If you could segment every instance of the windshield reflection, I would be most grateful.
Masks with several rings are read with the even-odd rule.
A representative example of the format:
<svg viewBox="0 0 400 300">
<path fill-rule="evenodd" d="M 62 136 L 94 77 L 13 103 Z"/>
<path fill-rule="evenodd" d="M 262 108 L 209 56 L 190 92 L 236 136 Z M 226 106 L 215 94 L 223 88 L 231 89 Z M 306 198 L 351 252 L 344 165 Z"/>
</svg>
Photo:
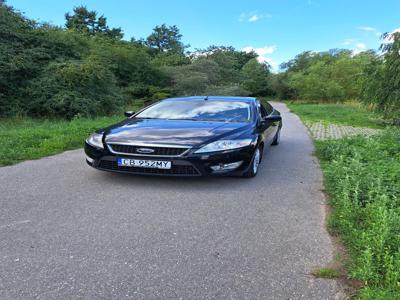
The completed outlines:
<svg viewBox="0 0 400 300">
<path fill-rule="evenodd" d="M 182 101 L 178 100 L 165 100 L 152 106 L 138 114 L 135 118 L 152 119 L 185 120 L 196 121 L 207 121 L 230 122 L 248 122 L 250 119 L 250 105 L 245 102 L 233 101 L 197 100 Z"/>
</svg>

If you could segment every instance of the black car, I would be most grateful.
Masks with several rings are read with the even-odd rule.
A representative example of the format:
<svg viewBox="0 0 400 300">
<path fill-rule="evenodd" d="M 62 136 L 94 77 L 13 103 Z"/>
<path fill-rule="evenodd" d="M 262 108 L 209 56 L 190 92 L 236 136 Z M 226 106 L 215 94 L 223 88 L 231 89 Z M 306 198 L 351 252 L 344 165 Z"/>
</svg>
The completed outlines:
<svg viewBox="0 0 400 300">
<path fill-rule="evenodd" d="M 87 163 L 94 168 L 101 170 L 139 174 L 189 176 L 214 175 L 231 175 L 249 177 L 254 177 L 257 173 L 259 164 L 262 158 L 264 148 L 270 144 L 275 145 L 279 143 L 280 132 L 282 125 L 281 114 L 268 103 L 262 104 L 258 99 L 250 97 L 209 96 L 197 97 L 170 98 L 160 101 L 137 112 L 126 112 L 127 119 L 119 123 L 93 133 L 85 142 L 85 150 Z"/>
</svg>

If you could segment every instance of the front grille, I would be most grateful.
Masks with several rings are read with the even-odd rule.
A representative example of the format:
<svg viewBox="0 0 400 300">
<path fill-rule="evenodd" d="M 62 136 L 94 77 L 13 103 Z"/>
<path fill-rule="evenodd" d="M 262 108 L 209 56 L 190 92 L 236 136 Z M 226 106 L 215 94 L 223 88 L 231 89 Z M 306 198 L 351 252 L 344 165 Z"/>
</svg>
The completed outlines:
<svg viewBox="0 0 400 300">
<path fill-rule="evenodd" d="M 116 161 L 105 160 L 101 160 L 99 163 L 98 168 L 107 170 L 124 172 L 142 174 L 148 174 L 171 175 L 196 176 L 200 175 L 198 171 L 191 165 L 174 165 L 173 163 L 171 169 L 160 169 L 150 168 L 134 167 L 118 166 Z"/>
<path fill-rule="evenodd" d="M 190 148 L 164 147 L 142 146 L 127 145 L 115 144 L 108 144 L 112 151 L 115 152 L 127 154 L 146 155 L 151 156 L 155 155 L 160 156 L 178 156 L 182 154 Z M 139 151 L 136 150 L 142 148 L 151 149 L 155 151 L 147 154 L 138 152 Z"/>
</svg>

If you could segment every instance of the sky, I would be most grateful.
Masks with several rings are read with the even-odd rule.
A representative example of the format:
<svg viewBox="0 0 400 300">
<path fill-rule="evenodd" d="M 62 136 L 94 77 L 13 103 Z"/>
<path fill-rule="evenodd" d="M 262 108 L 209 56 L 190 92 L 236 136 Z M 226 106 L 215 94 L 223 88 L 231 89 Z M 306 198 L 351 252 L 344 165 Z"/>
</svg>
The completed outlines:
<svg viewBox="0 0 400 300">
<path fill-rule="evenodd" d="M 253 49 L 260 55 L 258 60 L 269 62 L 276 71 L 280 63 L 287 61 L 303 51 L 323 51 L 335 48 L 345 48 L 358 52 L 368 49 L 378 49 L 381 42 L 380 35 L 384 32 L 391 32 L 400 28 L 400 0 L 248 0 L 203 0 L 199 1 L 167 0 L 122 0 L 118 1 L 86 0 L 7 0 L 6 3 L 25 13 L 26 17 L 60 26 L 65 23 L 64 14 L 71 11 L 74 6 L 85 5 L 91 10 L 95 10 L 106 17 L 110 27 L 121 27 L 124 33 L 124 39 L 147 37 L 155 26 L 160 24 L 177 25 L 183 36 L 183 42 L 191 46 L 190 50 L 216 45 L 233 46 L 239 50 L 249 51 Z"/>
</svg>

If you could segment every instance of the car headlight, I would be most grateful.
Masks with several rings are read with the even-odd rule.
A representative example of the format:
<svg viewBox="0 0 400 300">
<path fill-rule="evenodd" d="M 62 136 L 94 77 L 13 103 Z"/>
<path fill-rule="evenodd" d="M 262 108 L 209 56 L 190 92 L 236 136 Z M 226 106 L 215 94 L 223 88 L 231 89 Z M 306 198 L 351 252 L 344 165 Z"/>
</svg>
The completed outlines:
<svg viewBox="0 0 400 300">
<path fill-rule="evenodd" d="M 239 140 L 222 140 L 216 141 L 206 145 L 195 152 L 196 153 L 201 153 L 212 152 L 230 150 L 244 147 L 248 146 L 252 143 L 252 139 L 241 139 Z"/>
<path fill-rule="evenodd" d="M 87 138 L 86 142 L 92 146 L 99 148 L 104 148 L 102 140 L 103 134 L 95 133 L 93 133 Z"/>
</svg>

